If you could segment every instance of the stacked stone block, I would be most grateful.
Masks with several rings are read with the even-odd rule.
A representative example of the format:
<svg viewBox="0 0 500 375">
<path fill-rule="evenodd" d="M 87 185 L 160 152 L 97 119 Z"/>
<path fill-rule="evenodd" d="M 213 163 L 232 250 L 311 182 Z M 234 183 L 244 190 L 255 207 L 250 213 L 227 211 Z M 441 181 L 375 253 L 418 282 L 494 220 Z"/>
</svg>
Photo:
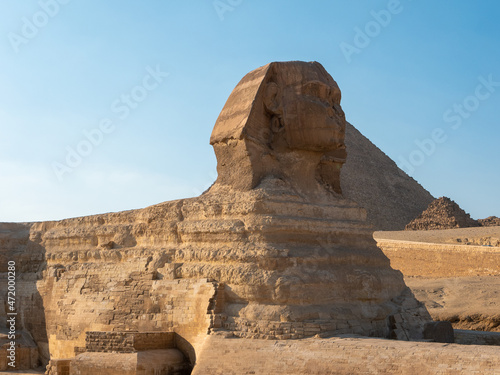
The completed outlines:
<svg viewBox="0 0 500 375">
<path fill-rule="evenodd" d="M 90 331 L 86 333 L 86 352 L 108 352 L 127 353 L 150 350 L 161 349 L 168 349 L 175 348 L 175 333 L 171 332 L 110 332 Z"/>
</svg>

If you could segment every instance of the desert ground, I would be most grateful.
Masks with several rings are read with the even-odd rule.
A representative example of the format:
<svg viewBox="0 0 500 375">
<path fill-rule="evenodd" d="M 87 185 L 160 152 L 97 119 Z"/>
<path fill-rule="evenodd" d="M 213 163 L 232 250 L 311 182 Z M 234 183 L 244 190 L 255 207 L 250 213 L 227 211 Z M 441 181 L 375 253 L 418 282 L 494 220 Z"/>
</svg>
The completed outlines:
<svg viewBox="0 0 500 375">
<path fill-rule="evenodd" d="M 499 269 L 500 249 L 499 245 L 500 233 L 500 226 L 493 227 L 463 228 L 455 229 L 418 231 L 379 231 L 374 233 L 374 237 L 382 248 L 389 241 L 400 242 L 404 247 L 408 242 L 434 245 L 435 263 L 429 262 L 426 269 L 418 260 L 419 254 L 408 253 L 406 257 L 406 263 L 418 262 L 420 267 L 406 268 L 396 265 L 403 260 L 399 259 L 393 262 L 393 267 L 400 269 L 405 276 L 405 282 L 412 290 L 418 300 L 423 301 L 434 320 L 447 320 L 451 321 L 455 329 L 478 330 L 500 332 L 500 278 Z M 464 264 L 462 254 L 466 253 L 466 260 L 478 259 L 480 263 L 485 261 L 479 254 L 483 248 L 489 255 L 486 261 L 492 266 L 475 269 L 458 270 L 459 266 Z M 439 275 L 433 273 L 433 269 L 437 270 L 444 267 L 449 269 Z M 450 253 L 453 257 L 453 251 L 458 254 L 456 262 L 449 261 Z M 394 254 L 386 253 L 393 261 Z M 410 251 L 419 252 L 418 246 Z"/>
</svg>

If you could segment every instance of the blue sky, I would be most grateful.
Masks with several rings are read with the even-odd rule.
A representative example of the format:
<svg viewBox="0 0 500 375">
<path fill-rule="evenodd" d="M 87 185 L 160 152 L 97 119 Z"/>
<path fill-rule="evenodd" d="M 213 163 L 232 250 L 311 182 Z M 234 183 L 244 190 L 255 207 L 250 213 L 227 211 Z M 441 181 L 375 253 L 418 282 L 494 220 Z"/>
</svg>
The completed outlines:
<svg viewBox="0 0 500 375">
<path fill-rule="evenodd" d="M 127 1 L 67 0 L 5 1 L 0 6 L 0 221 L 24 221 L 49 220 L 143 207 L 168 200 L 197 196 L 216 179 L 216 161 L 208 139 L 216 119 L 232 89 L 246 73 L 269 62 L 292 60 L 320 61 L 338 83 L 343 93 L 342 105 L 348 120 L 435 196 L 450 196 L 475 218 L 500 214 L 499 186 L 500 38 L 500 3 L 493 1 L 468 1 L 440 2 L 419 0 L 361 1 L 226 0 L 214 1 Z"/>
</svg>

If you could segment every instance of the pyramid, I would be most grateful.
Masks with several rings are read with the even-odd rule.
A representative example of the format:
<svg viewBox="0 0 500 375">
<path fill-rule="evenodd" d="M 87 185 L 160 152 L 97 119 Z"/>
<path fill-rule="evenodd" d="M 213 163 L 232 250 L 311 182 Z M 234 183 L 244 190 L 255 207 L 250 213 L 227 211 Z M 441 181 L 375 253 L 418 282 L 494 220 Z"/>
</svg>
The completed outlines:
<svg viewBox="0 0 500 375">
<path fill-rule="evenodd" d="M 348 157 L 341 171 L 341 183 L 344 196 L 354 201 L 367 210 L 367 221 L 377 230 L 403 230 L 406 224 L 419 215 L 435 198 L 416 181 L 399 168 L 395 162 L 363 135 L 352 125 L 347 122 L 345 140 Z"/>
<path fill-rule="evenodd" d="M 443 229 L 447 229 L 473 227 L 477 227 L 481 225 L 479 222 L 471 218 L 470 215 L 460 208 L 458 204 L 449 198 L 445 197 L 440 197 L 432 202 L 425 211 L 407 225 L 406 225 L 405 230 L 420 230 Z"/>
<path fill-rule="evenodd" d="M 482 226 L 500 226 L 500 218 L 499 218 L 495 216 L 490 216 L 484 219 L 479 219 L 478 221 L 481 225 Z"/>
</svg>

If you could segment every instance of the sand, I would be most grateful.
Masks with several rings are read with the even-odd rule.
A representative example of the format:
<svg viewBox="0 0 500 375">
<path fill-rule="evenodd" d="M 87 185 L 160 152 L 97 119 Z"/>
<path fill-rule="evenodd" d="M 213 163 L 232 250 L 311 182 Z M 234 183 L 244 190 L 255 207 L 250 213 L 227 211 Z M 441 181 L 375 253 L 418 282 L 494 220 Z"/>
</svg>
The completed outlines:
<svg viewBox="0 0 500 375">
<path fill-rule="evenodd" d="M 480 276 L 445 278 L 433 278 L 405 275 L 405 281 L 419 301 L 423 301 L 434 320 L 447 320 L 451 321 L 455 329 L 465 329 L 500 332 L 500 276 Z M 379 231 L 374 233 L 374 239 L 385 239 L 439 244 L 462 243 L 465 238 L 476 242 L 485 242 L 485 239 L 492 238 L 500 239 L 500 226 L 489 227 L 467 228 L 440 230 L 414 231 Z M 462 242 L 456 240 L 461 238 Z"/>
</svg>

